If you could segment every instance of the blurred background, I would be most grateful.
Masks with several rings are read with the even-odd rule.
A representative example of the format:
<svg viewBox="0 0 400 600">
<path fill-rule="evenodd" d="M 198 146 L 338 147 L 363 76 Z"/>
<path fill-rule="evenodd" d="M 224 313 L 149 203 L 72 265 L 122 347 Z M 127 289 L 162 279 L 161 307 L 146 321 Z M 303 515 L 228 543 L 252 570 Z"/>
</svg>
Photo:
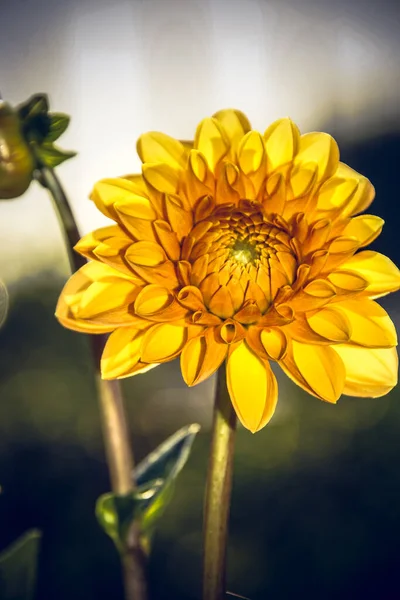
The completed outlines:
<svg viewBox="0 0 400 600">
<path fill-rule="evenodd" d="M 378 192 L 372 211 L 387 220 L 383 233 L 372 247 L 400 263 L 398 189 L 400 128 L 399 97 L 400 6 L 395 2 L 308 0 L 13 0 L 0 0 L 0 89 L 4 100 L 18 104 L 36 92 L 48 92 L 52 110 L 71 114 L 71 126 L 60 142 L 63 148 L 78 150 L 78 156 L 58 169 L 83 234 L 107 222 L 87 198 L 95 180 L 140 170 L 134 142 L 143 131 L 160 130 L 179 138 L 190 139 L 199 120 L 221 108 L 236 107 L 244 111 L 261 132 L 276 118 L 289 115 L 304 131 L 323 130 L 337 137 L 343 161 L 370 178 Z M 88 345 L 85 336 L 62 329 L 53 316 L 57 297 L 69 274 L 66 254 L 55 215 L 45 191 L 33 184 L 24 197 L 0 204 L 0 276 L 10 292 L 10 311 L 0 337 L 0 551 L 29 527 L 43 530 L 37 600 L 68 600 L 123 599 L 118 559 L 112 543 L 98 527 L 94 514 L 95 499 L 109 488 Z M 400 430 L 400 387 L 382 399 L 342 398 L 335 407 L 308 396 L 279 374 L 280 402 L 271 424 L 256 435 L 238 429 L 230 538 L 228 589 L 253 599 L 304 597 L 318 600 L 372 598 L 387 600 L 399 598 L 400 472 L 398 466 Z M 137 461 L 181 426 L 194 421 L 203 425 L 188 464 L 179 479 L 176 494 L 157 533 L 150 566 L 153 600 L 200 599 L 202 506 L 212 410 L 213 380 L 187 390 L 175 361 L 149 373 L 123 381 Z M 398 293 L 381 301 L 400 325 Z"/>
</svg>

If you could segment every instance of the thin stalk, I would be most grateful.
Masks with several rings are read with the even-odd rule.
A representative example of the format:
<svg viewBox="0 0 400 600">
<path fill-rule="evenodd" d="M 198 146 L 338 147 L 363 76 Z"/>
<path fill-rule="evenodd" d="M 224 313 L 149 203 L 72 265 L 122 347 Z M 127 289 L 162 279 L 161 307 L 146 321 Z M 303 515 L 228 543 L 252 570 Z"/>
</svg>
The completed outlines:
<svg viewBox="0 0 400 600">
<path fill-rule="evenodd" d="M 123 397 L 119 381 L 110 381 L 101 379 L 100 370 L 100 358 L 108 336 L 102 335 L 91 335 L 90 338 L 97 388 L 106 453 L 112 489 L 116 495 L 125 495 L 135 490 L 135 483 L 133 477 L 134 460 L 129 440 L 129 433 L 125 415 Z M 85 258 L 74 252 L 73 248 L 80 239 L 79 231 L 66 195 L 53 169 L 43 166 L 40 170 L 38 178 L 42 185 L 47 188 L 50 193 L 61 227 L 65 240 L 71 268 L 73 272 L 86 264 Z M 125 553 L 121 556 L 126 600 L 147 600 L 146 569 L 146 558 L 140 542 L 140 531 L 137 523 L 133 523 L 128 536 Z"/>
<path fill-rule="evenodd" d="M 234 445 L 237 418 L 227 390 L 225 365 L 218 370 L 216 393 L 213 418 L 212 435 L 206 490 L 204 514 L 204 550 L 203 573 L 203 600 L 226 600 L 226 554 L 231 491 L 232 485 Z"/>
</svg>

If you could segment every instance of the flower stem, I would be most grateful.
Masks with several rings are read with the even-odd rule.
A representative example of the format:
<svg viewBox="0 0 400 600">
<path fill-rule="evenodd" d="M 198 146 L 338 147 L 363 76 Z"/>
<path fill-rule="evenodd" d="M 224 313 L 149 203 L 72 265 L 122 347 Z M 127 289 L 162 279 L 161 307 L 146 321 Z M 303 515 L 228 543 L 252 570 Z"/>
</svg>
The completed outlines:
<svg viewBox="0 0 400 600">
<path fill-rule="evenodd" d="M 218 371 L 211 444 L 206 491 L 204 514 L 203 600 L 225 600 L 226 560 L 226 553 L 231 490 L 232 485 L 234 443 L 236 427 L 236 415 L 230 399 L 226 384 L 226 372 L 224 364 Z"/>
<path fill-rule="evenodd" d="M 90 339 L 93 359 L 107 460 L 110 476 L 112 491 L 117 495 L 127 495 L 135 489 L 133 474 L 134 461 L 129 439 L 129 433 L 125 415 L 123 397 L 119 381 L 115 380 L 111 381 L 101 379 L 100 370 L 100 359 L 107 337 L 103 335 L 91 335 Z M 41 166 L 38 176 L 38 180 L 50 193 L 65 239 L 72 271 L 76 270 L 86 264 L 85 258 L 72 250 L 81 237 L 66 195 L 53 169 Z M 140 530 L 137 522 L 133 522 L 126 543 L 126 552 L 121 556 L 126 600 L 147 600 L 146 569 L 146 556 L 140 542 Z"/>
</svg>

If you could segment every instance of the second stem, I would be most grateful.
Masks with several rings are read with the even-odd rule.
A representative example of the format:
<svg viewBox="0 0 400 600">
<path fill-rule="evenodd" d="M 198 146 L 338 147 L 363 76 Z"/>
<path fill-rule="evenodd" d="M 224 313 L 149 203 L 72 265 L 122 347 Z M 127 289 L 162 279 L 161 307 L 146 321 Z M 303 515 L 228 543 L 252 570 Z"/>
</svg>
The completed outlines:
<svg viewBox="0 0 400 600">
<path fill-rule="evenodd" d="M 225 364 L 218 372 L 212 431 L 212 436 L 206 490 L 204 513 L 204 551 L 203 574 L 203 600 L 225 600 L 226 594 L 226 556 L 233 467 L 234 444 L 237 418 L 227 389 Z"/>
</svg>

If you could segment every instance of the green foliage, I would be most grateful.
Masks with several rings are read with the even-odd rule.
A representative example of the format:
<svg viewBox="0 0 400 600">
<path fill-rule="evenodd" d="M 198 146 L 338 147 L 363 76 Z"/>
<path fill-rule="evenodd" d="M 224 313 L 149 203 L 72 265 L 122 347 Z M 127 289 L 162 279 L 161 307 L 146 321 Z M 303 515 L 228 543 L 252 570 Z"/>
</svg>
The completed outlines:
<svg viewBox="0 0 400 600">
<path fill-rule="evenodd" d="M 37 559 L 40 545 L 41 533 L 37 530 L 31 530 L 23 535 L 0 555 L 0 598 L 3 600 L 33 600 L 36 580 Z"/>
<path fill-rule="evenodd" d="M 29 142 L 36 160 L 38 168 L 45 166 L 53 168 L 77 154 L 72 151 L 64 151 L 54 146 L 53 142 L 57 140 L 66 130 L 69 124 L 70 120 L 69 116 L 63 113 L 53 113 L 49 112 L 49 104 L 47 96 L 42 94 L 36 94 L 18 107 L 18 113 L 22 123 L 22 128 L 25 139 Z"/>
<path fill-rule="evenodd" d="M 143 545 L 148 550 L 150 546 L 150 540 L 157 522 L 162 515 L 172 496 L 175 482 L 178 475 L 188 459 L 194 439 L 200 428 L 198 424 L 192 424 L 181 429 L 164 442 L 138 465 L 134 472 L 134 478 L 138 487 L 130 494 L 123 496 L 119 496 L 109 493 L 102 496 L 98 499 L 96 506 L 96 514 L 99 522 L 105 531 L 113 540 L 120 552 L 124 551 L 125 543 L 129 529 L 133 521 L 137 520 L 140 524 Z"/>
</svg>

